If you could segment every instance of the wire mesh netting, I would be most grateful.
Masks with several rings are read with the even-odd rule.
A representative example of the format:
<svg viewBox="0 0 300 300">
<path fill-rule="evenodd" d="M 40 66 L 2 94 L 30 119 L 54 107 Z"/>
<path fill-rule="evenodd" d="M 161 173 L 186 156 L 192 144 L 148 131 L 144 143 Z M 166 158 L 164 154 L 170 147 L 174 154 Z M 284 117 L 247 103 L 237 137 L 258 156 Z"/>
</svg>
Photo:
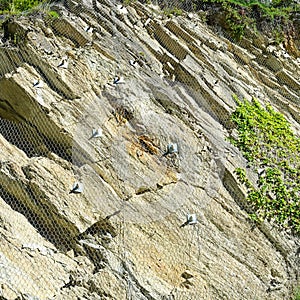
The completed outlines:
<svg viewBox="0 0 300 300">
<path fill-rule="evenodd" d="M 0 299 L 266 299 L 264 280 L 247 265 L 247 257 L 237 258 L 239 250 L 248 251 L 245 241 L 225 223 L 232 215 L 237 228 L 237 219 L 241 219 L 240 235 L 251 235 L 255 240 L 254 223 L 246 216 L 254 208 L 245 200 L 246 190 L 238 183 L 234 173 L 234 166 L 248 166 L 238 150 L 226 139 L 236 133 L 230 117 L 236 105 L 231 95 L 249 99 L 254 96 L 264 103 L 271 101 L 276 108 L 284 110 L 295 129 L 299 131 L 299 60 L 293 58 L 285 48 L 255 37 L 251 41 L 245 37 L 238 41 L 220 27 L 208 28 L 215 12 L 209 11 L 207 1 L 159 2 L 144 4 L 139 2 L 93 1 L 70 1 L 42 4 L 33 10 L 3 19 L 0 55 L 0 197 L 1 201 L 0 232 Z M 282 285 L 273 283 L 268 288 L 278 291 L 274 299 L 288 291 L 275 288 Z M 233 266 L 225 262 L 233 258 L 240 263 Z M 255 277 L 242 277 L 243 272 L 255 273 Z M 249 169 L 249 177 L 255 182 L 255 174 Z M 270 24 L 261 24 L 266 29 Z"/>
</svg>

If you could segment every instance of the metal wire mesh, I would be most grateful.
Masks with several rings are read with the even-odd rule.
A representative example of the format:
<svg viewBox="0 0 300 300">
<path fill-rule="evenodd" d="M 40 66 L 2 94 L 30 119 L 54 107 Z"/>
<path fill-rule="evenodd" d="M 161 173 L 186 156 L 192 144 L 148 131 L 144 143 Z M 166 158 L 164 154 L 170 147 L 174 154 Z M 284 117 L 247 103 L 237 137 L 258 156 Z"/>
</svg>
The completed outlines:
<svg viewBox="0 0 300 300">
<path fill-rule="evenodd" d="M 297 110 L 289 109 L 290 103 L 298 105 L 299 85 L 291 74 L 295 69 L 294 62 L 283 49 L 268 47 L 268 54 L 245 38 L 237 44 L 222 30 L 217 35 L 204 25 L 206 3 L 195 7 L 190 0 L 179 4 L 185 9 L 182 16 L 175 16 L 171 10 L 179 6 L 177 1 L 164 1 L 145 6 L 138 2 L 126 4 L 115 1 L 65 1 L 42 6 L 36 11 L 22 15 L 7 23 L 0 54 L 0 129 L 2 146 L 0 184 L 1 210 L 7 209 L 17 219 L 23 215 L 32 226 L 27 225 L 28 235 L 17 239 L 18 247 L 27 250 L 23 270 L 15 268 L 18 257 L 15 251 L 9 259 L 8 246 L 0 253 L 0 263 L 3 267 L 0 272 L 1 296 L 11 299 L 75 299 L 76 292 L 80 299 L 114 299 L 114 292 L 124 299 L 221 299 L 210 283 L 206 283 L 211 293 L 199 295 L 194 290 L 196 273 L 205 270 L 202 260 L 202 241 L 213 238 L 204 231 L 216 207 L 211 201 L 224 206 L 223 199 L 228 197 L 233 208 L 251 213 L 251 205 L 245 201 L 245 190 L 237 188 L 228 162 L 238 158 L 239 152 L 224 139 L 234 130 L 229 117 L 235 105 L 230 95 L 236 94 L 240 97 L 254 96 L 265 102 L 270 96 L 278 108 L 283 108 L 290 113 L 289 117 L 297 127 Z M 241 243 L 238 239 L 224 237 L 224 244 L 217 247 L 237 249 Z M 155 290 L 147 290 L 147 274 L 160 274 Z M 112 272 L 105 275 L 108 290 L 100 287 L 93 275 L 101 277 L 108 265 Z M 46 264 L 50 269 L 44 275 L 38 272 L 39 265 L 29 257 L 42 256 L 37 260 L 43 269 Z M 284 73 L 278 55 L 288 57 L 286 68 L 291 68 Z M 185 215 L 197 212 L 197 222 L 191 225 Z M 180 236 L 173 237 L 173 229 L 181 227 Z M 165 242 L 160 238 L 166 231 L 171 241 Z M 69 272 L 61 272 L 63 264 L 72 266 Z M 55 261 L 55 273 L 51 274 L 51 260 Z M 176 252 L 182 257 L 181 262 L 174 258 Z M 264 82 L 261 87 L 256 86 L 257 80 Z M 240 158 L 240 165 L 246 167 L 246 162 Z M 145 239 L 140 232 L 150 235 Z M 202 176 L 196 175 L 200 168 Z M 252 291 L 253 300 L 256 292 Z"/>
</svg>

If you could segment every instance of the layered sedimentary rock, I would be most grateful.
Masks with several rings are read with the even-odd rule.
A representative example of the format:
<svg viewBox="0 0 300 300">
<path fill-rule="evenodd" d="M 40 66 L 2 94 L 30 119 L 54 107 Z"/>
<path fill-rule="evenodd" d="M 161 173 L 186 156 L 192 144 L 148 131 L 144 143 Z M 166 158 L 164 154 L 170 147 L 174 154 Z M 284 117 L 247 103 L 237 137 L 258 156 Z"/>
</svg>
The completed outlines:
<svg viewBox="0 0 300 300">
<path fill-rule="evenodd" d="M 247 98 L 256 97 L 262 102 L 269 102 L 287 117 L 295 131 L 299 132 L 299 59 L 294 59 L 281 47 L 268 46 L 267 40 L 243 40 L 239 46 L 212 33 L 195 13 L 167 19 L 158 8 L 137 3 L 123 7 L 114 2 L 71 2 L 54 6 L 61 16 L 56 19 L 22 17 L 9 21 L 0 50 L 0 141 L 1 231 L 0 264 L 0 299 L 281 299 L 289 299 L 299 279 L 299 239 L 269 223 L 255 225 L 247 215 L 246 191 L 238 182 L 234 170 L 247 164 L 241 154 L 226 139 L 235 129 L 229 117 L 235 108 L 232 94 Z M 198 224 L 186 224 L 186 214 L 196 214 Z"/>
</svg>

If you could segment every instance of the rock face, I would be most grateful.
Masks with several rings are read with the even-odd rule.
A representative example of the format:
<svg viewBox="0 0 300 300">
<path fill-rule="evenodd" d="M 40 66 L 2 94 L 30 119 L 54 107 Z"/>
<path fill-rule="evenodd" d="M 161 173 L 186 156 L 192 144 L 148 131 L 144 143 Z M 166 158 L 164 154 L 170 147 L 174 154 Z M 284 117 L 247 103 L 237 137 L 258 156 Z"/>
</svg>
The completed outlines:
<svg viewBox="0 0 300 300">
<path fill-rule="evenodd" d="M 266 40 L 243 40 L 239 46 L 212 33 L 195 14 L 166 18 L 158 8 L 137 3 L 124 7 L 109 1 L 68 1 L 53 8 L 60 13 L 59 19 L 21 17 L 8 22 L 0 52 L 0 192 L 0 265 L 0 299 L 286 299 L 290 299 L 295 286 L 299 285 L 299 238 L 278 230 L 274 224 L 265 223 L 257 226 L 248 219 L 245 191 L 236 178 L 234 170 L 246 164 L 241 155 L 226 139 L 233 130 L 230 115 L 235 107 L 232 94 L 247 98 L 256 97 L 262 102 L 269 102 L 289 119 L 295 130 L 299 132 L 300 61 L 293 59 L 281 48 L 268 45 Z M 187 214 L 195 214 L 198 222 L 192 225 L 186 219 Z"/>
</svg>

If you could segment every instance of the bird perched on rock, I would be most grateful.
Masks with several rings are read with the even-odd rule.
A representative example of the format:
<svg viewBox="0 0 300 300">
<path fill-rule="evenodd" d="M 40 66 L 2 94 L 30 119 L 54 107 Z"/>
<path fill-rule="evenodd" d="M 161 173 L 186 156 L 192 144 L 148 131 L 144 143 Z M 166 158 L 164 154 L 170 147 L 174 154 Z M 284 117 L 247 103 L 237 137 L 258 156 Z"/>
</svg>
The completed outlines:
<svg viewBox="0 0 300 300">
<path fill-rule="evenodd" d="M 143 27 L 147 27 L 148 25 L 152 20 L 153 19 L 148 18 L 144 24 Z"/>
<path fill-rule="evenodd" d="M 40 79 L 38 79 L 33 82 L 33 87 L 38 88 L 42 88 L 43 87 L 43 83 L 44 82 L 40 81 Z"/>
<path fill-rule="evenodd" d="M 78 194 L 83 192 L 83 185 L 81 183 L 77 182 L 73 185 L 73 186 L 70 192 L 69 193 L 69 194 L 74 193 L 74 194 Z"/>
<path fill-rule="evenodd" d="M 180 228 L 185 227 L 187 225 L 194 225 L 198 223 L 197 217 L 196 214 L 187 214 L 186 218 L 186 222 L 181 225 L 180 224 Z"/>
<path fill-rule="evenodd" d="M 134 59 L 136 60 L 130 60 L 129 62 L 131 66 L 136 67 L 139 65 L 138 62 L 138 60 Z"/>
<path fill-rule="evenodd" d="M 57 67 L 60 68 L 62 68 L 67 69 L 68 67 L 68 62 L 67 58 L 63 58 L 61 62 L 59 63 Z"/>
<path fill-rule="evenodd" d="M 91 26 L 87 26 L 86 28 L 85 26 L 85 30 L 84 28 L 85 32 L 89 33 L 93 33 L 93 29 L 94 30 Z"/>
<path fill-rule="evenodd" d="M 120 14 L 127 14 L 128 12 L 127 8 L 120 4 L 121 5 L 117 5 L 117 9 Z"/>
<path fill-rule="evenodd" d="M 124 78 L 119 76 L 115 76 L 113 82 L 113 84 L 120 84 L 125 83 Z"/>
<path fill-rule="evenodd" d="M 258 176 L 263 177 L 261 176 L 265 175 L 265 169 L 264 168 L 260 168 L 257 170 Z"/>
<path fill-rule="evenodd" d="M 93 128 L 91 137 L 90 138 L 90 139 L 95 138 L 97 138 L 102 137 L 103 133 L 102 129 L 100 128 Z"/>
<path fill-rule="evenodd" d="M 162 155 L 165 156 L 166 156 L 170 154 L 178 153 L 178 145 L 175 143 L 171 143 L 167 145 L 167 151 Z"/>
</svg>

